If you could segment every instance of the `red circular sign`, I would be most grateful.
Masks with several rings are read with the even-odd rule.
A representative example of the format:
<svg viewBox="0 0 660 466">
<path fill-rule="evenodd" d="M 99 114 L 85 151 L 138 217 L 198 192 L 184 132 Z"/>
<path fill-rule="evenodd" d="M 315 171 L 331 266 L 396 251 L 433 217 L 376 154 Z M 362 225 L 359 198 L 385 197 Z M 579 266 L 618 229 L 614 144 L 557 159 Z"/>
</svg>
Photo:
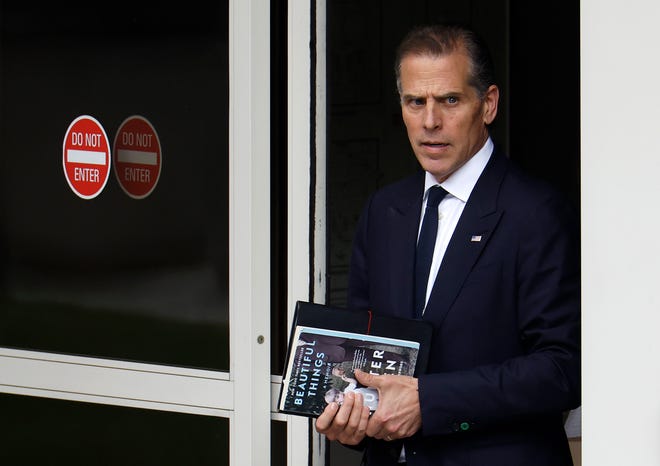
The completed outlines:
<svg viewBox="0 0 660 466">
<path fill-rule="evenodd" d="M 135 199 L 141 199 L 149 196 L 157 185 L 161 171 L 162 159 L 160 142 L 157 133 L 149 121 L 138 115 L 129 117 L 122 122 L 116 134 L 113 147 L 114 169 L 117 180 L 126 194 Z"/>
<path fill-rule="evenodd" d="M 104 188 L 109 177 L 111 160 L 110 159 L 110 148 L 108 138 L 101 124 L 91 116 L 83 115 L 75 119 L 70 125 L 66 133 L 63 144 L 63 167 L 66 180 L 73 191 L 80 197 L 86 199 L 91 199 L 97 196 Z"/>
</svg>

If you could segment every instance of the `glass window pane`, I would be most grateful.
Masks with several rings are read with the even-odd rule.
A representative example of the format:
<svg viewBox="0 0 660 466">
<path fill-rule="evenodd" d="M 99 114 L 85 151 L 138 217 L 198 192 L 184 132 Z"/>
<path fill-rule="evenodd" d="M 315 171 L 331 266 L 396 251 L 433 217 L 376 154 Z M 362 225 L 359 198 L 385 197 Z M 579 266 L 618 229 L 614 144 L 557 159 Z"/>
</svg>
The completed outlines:
<svg viewBox="0 0 660 466">
<path fill-rule="evenodd" d="M 3 420 L 0 424 L 0 435 L 3 445 L 0 449 L 0 464 L 15 465 L 101 465 L 180 466 L 209 465 L 220 466 L 229 464 L 229 420 L 223 418 L 75 402 L 24 396 L 0 394 L 0 410 Z"/>
<path fill-rule="evenodd" d="M 287 231 L 288 223 L 287 200 L 287 153 L 287 101 L 288 55 L 287 22 L 288 6 L 286 0 L 270 0 L 270 79 L 271 97 L 270 104 L 271 116 L 270 120 L 271 148 L 270 170 L 271 196 L 271 351 L 271 374 L 282 374 L 289 331 L 287 319 Z"/>
<path fill-rule="evenodd" d="M 271 445 L 270 449 L 271 455 L 271 466 L 285 466 L 287 463 L 288 452 L 287 445 L 287 423 L 282 421 L 271 421 Z"/>
<path fill-rule="evenodd" d="M 0 346 L 70 353 L 221 370 L 228 370 L 228 3 L 193 1 L 170 5 L 162 2 L 121 0 L 112 4 L 45 4 L 36 9 L 24 2 L 1 2 L 0 15 Z M 88 115 L 100 126 L 75 132 L 77 117 Z M 106 136 L 112 164 L 88 156 L 104 152 L 102 133 Z M 102 179 L 108 167 L 108 179 L 104 186 L 94 185 L 98 163 Z M 97 190 L 94 197 L 86 198 L 80 184 Z M 123 125 L 128 121 L 146 121 L 148 126 Z M 65 158 L 74 152 L 87 158 Z M 81 160 L 95 165 L 74 165 Z"/>
</svg>

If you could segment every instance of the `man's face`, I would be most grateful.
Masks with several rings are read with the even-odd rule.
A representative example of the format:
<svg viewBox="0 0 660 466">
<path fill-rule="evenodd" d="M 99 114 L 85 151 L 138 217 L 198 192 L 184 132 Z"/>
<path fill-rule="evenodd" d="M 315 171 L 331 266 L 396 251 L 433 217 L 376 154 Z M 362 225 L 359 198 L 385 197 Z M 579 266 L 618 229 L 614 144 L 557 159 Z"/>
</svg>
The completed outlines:
<svg viewBox="0 0 660 466">
<path fill-rule="evenodd" d="M 434 175 L 438 182 L 442 182 L 470 159 L 484 144 L 488 136 L 486 125 L 491 123 L 496 116 L 499 93 L 497 86 L 491 85 L 483 99 L 479 98 L 476 89 L 468 84 L 469 70 L 469 61 L 467 55 L 460 49 L 453 53 L 437 57 L 411 55 L 404 58 L 401 63 L 401 95 L 402 115 L 414 153 L 422 168 Z"/>
</svg>

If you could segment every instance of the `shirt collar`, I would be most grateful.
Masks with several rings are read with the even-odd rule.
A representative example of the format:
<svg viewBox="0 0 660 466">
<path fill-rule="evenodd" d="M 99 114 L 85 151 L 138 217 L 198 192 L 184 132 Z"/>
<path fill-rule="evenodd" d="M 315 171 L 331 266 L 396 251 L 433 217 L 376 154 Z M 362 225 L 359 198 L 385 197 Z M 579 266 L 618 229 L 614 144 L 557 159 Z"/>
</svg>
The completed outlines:
<svg viewBox="0 0 660 466">
<path fill-rule="evenodd" d="M 489 137 L 483 147 L 462 166 L 447 178 L 444 182 L 440 184 L 448 193 L 466 203 L 478 179 L 486 165 L 494 149 L 494 145 L 492 141 Z M 434 176 L 427 171 L 425 174 L 425 196 L 429 188 L 438 184 Z"/>
</svg>

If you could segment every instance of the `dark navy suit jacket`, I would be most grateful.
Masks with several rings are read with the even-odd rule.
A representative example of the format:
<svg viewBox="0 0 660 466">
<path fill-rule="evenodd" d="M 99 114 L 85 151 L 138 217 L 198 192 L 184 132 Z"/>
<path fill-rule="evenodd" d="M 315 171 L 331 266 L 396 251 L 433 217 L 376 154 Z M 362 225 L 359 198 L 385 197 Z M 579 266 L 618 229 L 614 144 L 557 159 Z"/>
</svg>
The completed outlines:
<svg viewBox="0 0 660 466">
<path fill-rule="evenodd" d="M 580 405 L 580 332 L 579 225 L 573 207 L 549 186 L 526 176 L 496 149 L 470 195 L 443 259 L 423 318 L 433 324 L 434 331 L 429 370 L 418 378 L 422 421 L 422 430 L 404 443 L 408 465 L 459 466 L 560 466 L 572 464 L 562 421 L 562 413 Z M 350 271 L 348 306 L 401 317 L 412 317 L 414 254 L 424 187 L 424 176 L 422 172 L 377 191 L 369 200 L 361 216 L 355 236 Z M 381 466 L 396 465 L 402 442 L 366 441 L 367 464 Z"/>
</svg>

